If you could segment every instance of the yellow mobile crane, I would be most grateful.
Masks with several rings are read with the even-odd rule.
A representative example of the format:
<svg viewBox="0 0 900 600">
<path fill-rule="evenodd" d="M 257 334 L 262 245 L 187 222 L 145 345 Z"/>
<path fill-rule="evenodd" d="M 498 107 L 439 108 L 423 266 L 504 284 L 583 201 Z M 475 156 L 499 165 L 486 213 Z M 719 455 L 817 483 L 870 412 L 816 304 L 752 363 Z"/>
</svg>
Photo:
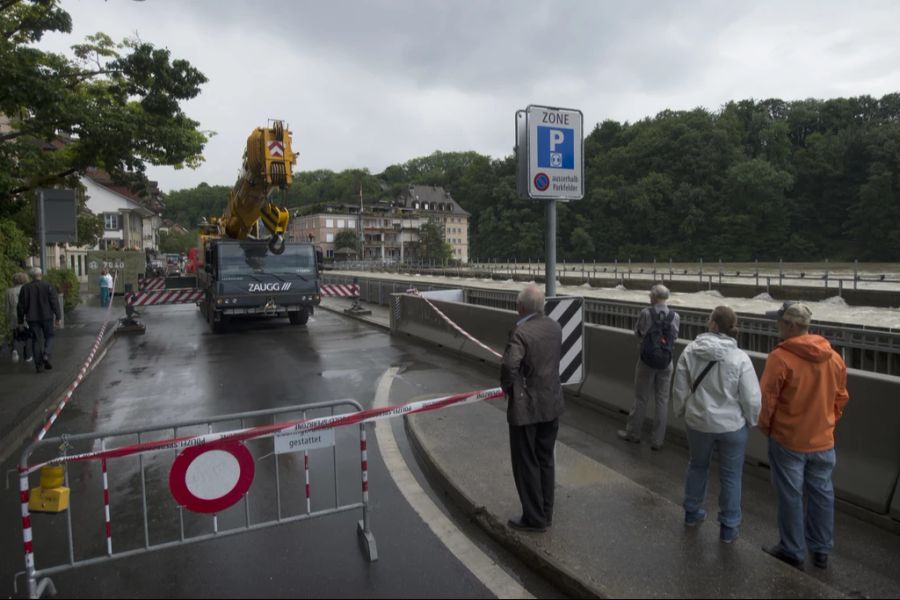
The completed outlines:
<svg viewBox="0 0 900 600">
<path fill-rule="evenodd" d="M 200 224 L 200 236 L 203 268 L 197 272 L 198 286 L 204 294 L 198 305 L 214 331 L 220 331 L 232 318 L 246 316 L 288 317 L 292 324 L 304 325 L 320 301 L 318 280 L 319 268 L 316 249 L 311 243 L 286 242 L 289 214 L 287 209 L 272 202 L 270 198 L 277 188 L 284 192 L 292 182 L 292 168 L 296 160 L 291 147 L 291 133 L 276 119 L 269 128 L 257 128 L 249 135 L 239 178 L 230 193 L 228 206 L 222 216 Z M 269 234 L 268 240 L 260 232 L 260 220 Z"/>
</svg>

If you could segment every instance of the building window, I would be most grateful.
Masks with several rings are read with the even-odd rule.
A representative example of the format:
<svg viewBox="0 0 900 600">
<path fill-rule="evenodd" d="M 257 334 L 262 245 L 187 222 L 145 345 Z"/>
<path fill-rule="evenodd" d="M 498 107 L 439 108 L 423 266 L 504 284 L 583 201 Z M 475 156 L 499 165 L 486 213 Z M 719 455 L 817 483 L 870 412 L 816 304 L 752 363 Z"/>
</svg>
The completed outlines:
<svg viewBox="0 0 900 600">
<path fill-rule="evenodd" d="M 105 230 L 119 230 L 121 227 L 120 221 L 118 213 L 104 213 L 104 218 Z"/>
<path fill-rule="evenodd" d="M 344 223 L 346 222 L 342 219 L 338 219 L 340 220 L 337 220 L 337 227 L 338 229 L 342 229 L 345 227 Z"/>
<path fill-rule="evenodd" d="M 347 222 L 347 228 L 351 228 L 349 229 L 355 228 L 356 224 L 355 223 L 355 219 L 348 219 Z"/>
<path fill-rule="evenodd" d="M 332 219 L 326 219 L 326 228 L 334 228 L 334 220 Z"/>
<path fill-rule="evenodd" d="M 329 243 L 333 243 L 334 241 L 334 234 L 332 233 L 326 233 L 326 242 Z"/>
</svg>

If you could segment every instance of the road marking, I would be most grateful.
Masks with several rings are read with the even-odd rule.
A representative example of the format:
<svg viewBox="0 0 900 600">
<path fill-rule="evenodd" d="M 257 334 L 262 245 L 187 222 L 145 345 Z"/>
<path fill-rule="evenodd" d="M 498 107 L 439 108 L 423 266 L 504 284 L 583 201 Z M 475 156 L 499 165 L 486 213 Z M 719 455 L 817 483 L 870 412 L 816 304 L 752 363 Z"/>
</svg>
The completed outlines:
<svg viewBox="0 0 900 600">
<path fill-rule="evenodd" d="M 379 451 L 394 481 L 406 500 L 437 537 L 468 570 L 498 598 L 535 598 L 531 594 L 465 536 L 436 505 L 416 481 L 400 451 L 393 433 L 390 420 L 375 422 L 375 429 Z M 390 390 L 394 378 L 399 371 L 399 367 L 392 367 L 383 374 L 377 387 L 373 407 L 378 408 L 389 406 Z"/>
</svg>

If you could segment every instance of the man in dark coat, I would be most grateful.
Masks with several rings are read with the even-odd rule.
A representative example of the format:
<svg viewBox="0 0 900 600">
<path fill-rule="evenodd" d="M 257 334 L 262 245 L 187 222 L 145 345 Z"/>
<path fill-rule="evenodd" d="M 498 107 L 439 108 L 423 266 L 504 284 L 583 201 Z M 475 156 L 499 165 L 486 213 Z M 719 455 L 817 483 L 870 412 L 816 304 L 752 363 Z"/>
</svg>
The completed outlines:
<svg viewBox="0 0 900 600">
<path fill-rule="evenodd" d="M 33 281 L 21 287 L 17 309 L 18 323 L 21 327 L 26 320 L 32 333 L 32 345 L 35 367 L 38 374 L 45 369 L 53 369 L 50 360 L 50 348 L 54 332 L 54 316 L 57 326 L 62 316 L 56 290 L 53 285 L 48 282 L 43 281 L 43 274 L 41 268 L 34 268 L 31 273 Z"/>
<path fill-rule="evenodd" d="M 512 468 L 516 486 L 522 506 L 522 516 L 507 523 L 513 528 L 530 531 L 544 531 L 552 524 L 555 479 L 554 448 L 558 430 L 558 419 L 564 410 L 563 394 L 559 374 L 562 332 L 558 323 L 544 315 L 544 293 L 534 285 L 525 288 L 518 296 L 517 309 L 520 319 L 511 333 L 503 358 L 501 373 L 501 385 L 508 398 L 507 420 L 509 428 Z"/>
</svg>

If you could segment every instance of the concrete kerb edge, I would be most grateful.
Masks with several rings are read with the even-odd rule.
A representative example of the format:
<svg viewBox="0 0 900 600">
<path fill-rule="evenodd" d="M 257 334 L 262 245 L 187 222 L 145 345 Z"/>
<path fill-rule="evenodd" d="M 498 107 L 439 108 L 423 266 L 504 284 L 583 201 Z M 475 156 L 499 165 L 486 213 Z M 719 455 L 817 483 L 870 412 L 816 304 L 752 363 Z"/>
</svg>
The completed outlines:
<svg viewBox="0 0 900 600">
<path fill-rule="evenodd" d="M 346 313 L 341 309 L 328 307 L 321 304 L 317 307 L 322 310 L 325 310 L 334 314 L 347 317 L 356 320 L 360 321 L 386 331 L 390 332 L 390 325 L 386 325 L 373 319 L 362 316 L 358 316 Z"/>
<path fill-rule="evenodd" d="M 510 530 L 505 519 L 492 514 L 457 487 L 453 483 L 446 473 L 433 459 L 421 441 L 415 416 L 406 416 L 404 420 L 411 447 L 420 465 L 427 477 L 437 484 L 443 492 L 447 494 L 453 503 L 478 524 L 485 532 L 528 565 L 557 586 L 571 598 L 610 598 L 609 594 L 597 582 L 587 582 L 577 577 L 564 565 L 541 553 L 528 545 L 522 537 L 530 534 L 519 534 Z"/>
<path fill-rule="evenodd" d="M 24 443 L 34 437 L 37 431 L 45 422 L 49 414 L 59 403 L 63 395 L 77 376 L 83 365 L 83 361 L 68 372 L 62 383 L 58 386 L 35 408 L 30 417 L 22 421 L 0 440 L 0 463 L 4 462 L 15 452 L 21 450 Z M 106 334 L 98 347 L 94 362 L 106 351 L 116 337 L 114 326 Z M 117 319 L 109 323 L 116 323 Z"/>
</svg>

